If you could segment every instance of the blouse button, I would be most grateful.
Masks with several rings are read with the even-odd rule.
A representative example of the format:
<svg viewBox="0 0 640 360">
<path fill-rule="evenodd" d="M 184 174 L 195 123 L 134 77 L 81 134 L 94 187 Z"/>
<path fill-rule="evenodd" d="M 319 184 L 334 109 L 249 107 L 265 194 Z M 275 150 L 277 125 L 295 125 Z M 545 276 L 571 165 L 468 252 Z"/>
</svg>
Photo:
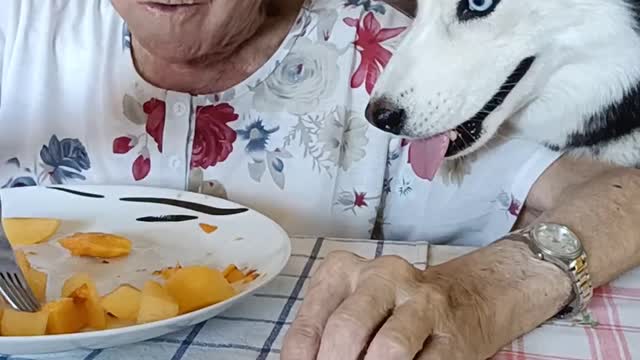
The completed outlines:
<svg viewBox="0 0 640 360">
<path fill-rule="evenodd" d="M 182 163 L 180 159 L 176 156 L 172 156 L 170 159 L 170 167 L 173 169 L 178 169 L 181 167 Z"/>
<path fill-rule="evenodd" d="M 185 104 L 181 102 L 178 102 L 173 105 L 173 111 L 175 115 L 179 116 L 183 116 L 186 114 L 187 108 Z"/>
</svg>

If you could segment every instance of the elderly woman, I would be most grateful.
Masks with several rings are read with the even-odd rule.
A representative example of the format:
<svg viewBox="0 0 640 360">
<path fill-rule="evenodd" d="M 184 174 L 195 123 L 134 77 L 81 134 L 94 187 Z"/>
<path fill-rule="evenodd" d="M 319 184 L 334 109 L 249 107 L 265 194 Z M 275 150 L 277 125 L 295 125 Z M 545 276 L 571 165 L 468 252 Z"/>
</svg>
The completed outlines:
<svg viewBox="0 0 640 360">
<path fill-rule="evenodd" d="M 426 239 L 438 243 L 485 246 L 482 250 L 425 271 L 418 271 L 403 260 L 387 256 L 368 261 L 343 252 L 330 255 L 316 273 L 302 307 L 287 336 L 282 353 L 282 359 L 357 359 L 366 351 L 366 359 L 485 359 L 509 342 L 557 314 L 585 307 L 593 286 L 599 286 L 640 263 L 639 226 L 640 172 L 569 158 L 516 138 L 481 156 L 461 184 L 453 184 L 441 176 L 423 181 L 415 147 L 369 126 L 363 115 L 375 83 L 411 21 L 383 2 L 364 0 L 25 0 L 4 0 L 0 18 L 0 154 L 4 157 L 0 175 L 6 187 L 54 184 L 134 184 L 185 189 L 228 198 L 260 210 L 282 224 L 290 234 L 403 240 Z M 540 260 L 532 249 L 532 237 L 558 258 L 571 258 L 574 268 Z M 541 225 L 519 235 L 510 231 L 530 223 Z M 581 265 L 586 256 L 589 267 Z"/>
</svg>

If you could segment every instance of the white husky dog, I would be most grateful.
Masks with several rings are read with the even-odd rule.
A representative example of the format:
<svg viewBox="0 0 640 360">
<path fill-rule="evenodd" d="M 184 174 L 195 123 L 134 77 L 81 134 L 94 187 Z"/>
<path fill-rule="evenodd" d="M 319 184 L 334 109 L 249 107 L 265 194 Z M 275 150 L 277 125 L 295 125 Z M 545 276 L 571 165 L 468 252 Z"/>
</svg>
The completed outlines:
<svg viewBox="0 0 640 360">
<path fill-rule="evenodd" d="M 368 120 L 378 128 L 411 139 L 420 139 L 425 151 L 432 150 L 432 167 L 440 167 L 444 159 L 461 159 L 504 137 L 523 137 L 542 143 L 552 149 L 590 156 L 622 165 L 640 167 L 640 0 L 419 0 L 415 21 L 376 85 L 367 113 Z"/>
</svg>

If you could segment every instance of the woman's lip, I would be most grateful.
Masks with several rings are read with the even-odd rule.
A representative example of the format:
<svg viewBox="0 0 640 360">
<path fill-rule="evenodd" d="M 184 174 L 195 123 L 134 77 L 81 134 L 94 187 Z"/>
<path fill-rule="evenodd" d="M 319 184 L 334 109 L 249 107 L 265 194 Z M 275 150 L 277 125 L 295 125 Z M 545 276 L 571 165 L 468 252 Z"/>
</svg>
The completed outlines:
<svg viewBox="0 0 640 360">
<path fill-rule="evenodd" d="M 172 13 L 186 10 L 190 10 L 203 4 L 196 3 L 174 4 L 168 4 L 153 2 L 144 2 L 143 5 L 151 11 L 158 13 Z"/>
<path fill-rule="evenodd" d="M 177 6 L 198 5 L 202 4 L 206 2 L 206 0 L 202 0 L 180 1 L 152 1 L 146 0 L 148 1 L 141 1 L 141 3 L 146 4 L 150 4 L 172 6 Z"/>
</svg>

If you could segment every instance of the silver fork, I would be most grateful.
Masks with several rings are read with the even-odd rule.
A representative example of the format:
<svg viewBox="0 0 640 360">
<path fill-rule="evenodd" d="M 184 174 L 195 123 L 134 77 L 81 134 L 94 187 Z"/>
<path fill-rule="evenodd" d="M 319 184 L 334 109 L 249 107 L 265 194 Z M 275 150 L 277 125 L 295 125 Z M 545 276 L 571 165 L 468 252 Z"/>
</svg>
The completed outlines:
<svg viewBox="0 0 640 360">
<path fill-rule="evenodd" d="M 16 261 L 13 249 L 7 237 L 1 222 L 0 222 L 0 292 L 7 303 L 16 310 L 27 312 L 37 312 L 40 308 L 40 304 L 30 288 L 21 270 Z M 2 219 L 2 205 L 0 200 L 0 220 Z"/>
</svg>

